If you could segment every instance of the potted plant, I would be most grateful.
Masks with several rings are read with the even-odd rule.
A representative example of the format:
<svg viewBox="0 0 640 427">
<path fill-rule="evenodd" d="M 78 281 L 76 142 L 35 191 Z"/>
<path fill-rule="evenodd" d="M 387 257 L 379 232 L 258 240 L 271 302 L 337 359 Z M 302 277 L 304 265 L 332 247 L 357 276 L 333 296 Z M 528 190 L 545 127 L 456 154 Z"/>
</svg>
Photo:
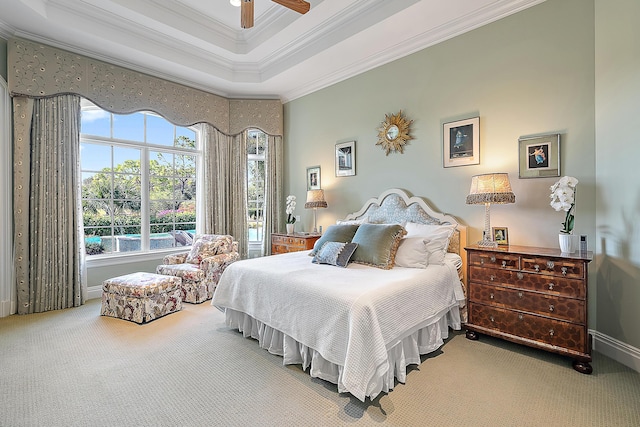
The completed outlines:
<svg viewBox="0 0 640 427">
<path fill-rule="evenodd" d="M 577 239 L 574 238 L 573 231 L 575 220 L 575 201 L 576 187 L 579 181 L 575 177 L 565 176 L 550 187 L 551 193 L 550 197 L 551 199 L 550 205 L 557 211 L 566 211 L 565 220 L 562 224 L 562 228 L 559 235 L 559 242 L 561 251 L 565 253 L 574 253 L 577 249 Z"/>
<path fill-rule="evenodd" d="M 288 195 L 286 201 L 286 215 L 287 213 L 286 226 L 287 234 L 293 234 L 294 230 L 294 226 L 296 219 L 293 214 L 295 210 L 296 204 L 296 196 L 292 195 Z"/>
</svg>

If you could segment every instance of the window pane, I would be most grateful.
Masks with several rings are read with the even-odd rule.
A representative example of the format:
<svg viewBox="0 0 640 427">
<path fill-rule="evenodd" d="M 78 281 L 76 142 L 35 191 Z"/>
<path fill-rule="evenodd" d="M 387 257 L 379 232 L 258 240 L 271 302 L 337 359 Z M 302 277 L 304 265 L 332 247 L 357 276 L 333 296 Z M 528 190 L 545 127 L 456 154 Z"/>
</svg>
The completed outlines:
<svg viewBox="0 0 640 427">
<path fill-rule="evenodd" d="M 149 196 L 150 200 L 173 200 L 173 191 L 175 184 L 172 178 L 152 176 L 149 179 Z"/>
<path fill-rule="evenodd" d="M 140 173 L 141 149 L 130 148 L 115 146 L 113 150 L 114 152 L 114 163 L 116 171 L 121 172 Z"/>
<path fill-rule="evenodd" d="M 196 132 L 191 129 L 184 127 L 176 127 L 176 136 L 177 146 L 183 146 L 192 148 L 196 148 L 195 146 L 196 136 Z M 181 145 L 181 141 L 185 143 L 185 145 Z M 188 143 L 186 142 L 188 139 Z"/>
<path fill-rule="evenodd" d="M 81 157 L 82 170 L 101 171 L 106 168 L 111 169 L 111 147 L 106 145 L 86 143 L 80 143 Z"/>
<path fill-rule="evenodd" d="M 110 137 L 111 114 L 97 107 L 90 107 L 83 110 L 81 114 L 81 133 L 95 136 Z"/>
<path fill-rule="evenodd" d="M 169 146 L 174 147 L 174 125 L 162 118 L 151 114 L 147 114 L 147 135 L 146 142 L 152 144 Z"/>
<path fill-rule="evenodd" d="M 167 153 L 152 151 L 149 152 L 150 168 L 150 175 L 165 176 L 174 176 L 174 154 L 171 153 Z"/>
<path fill-rule="evenodd" d="M 144 113 L 135 113 L 127 115 L 113 115 L 113 138 L 132 141 L 144 142 Z"/>
<path fill-rule="evenodd" d="M 195 177 L 196 167 L 196 160 L 195 156 L 185 155 L 177 155 L 175 159 L 176 163 L 176 171 L 178 176 L 191 177 Z"/>
<path fill-rule="evenodd" d="M 196 193 L 196 180 L 187 178 L 180 178 L 176 180 L 175 195 L 176 200 L 182 201 L 195 199 Z"/>
<path fill-rule="evenodd" d="M 150 202 L 150 214 L 151 222 L 156 224 L 161 223 L 173 223 L 175 219 L 175 213 L 176 211 L 173 207 L 171 202 L 164 201 L 160 202 Z"/>
</svg>

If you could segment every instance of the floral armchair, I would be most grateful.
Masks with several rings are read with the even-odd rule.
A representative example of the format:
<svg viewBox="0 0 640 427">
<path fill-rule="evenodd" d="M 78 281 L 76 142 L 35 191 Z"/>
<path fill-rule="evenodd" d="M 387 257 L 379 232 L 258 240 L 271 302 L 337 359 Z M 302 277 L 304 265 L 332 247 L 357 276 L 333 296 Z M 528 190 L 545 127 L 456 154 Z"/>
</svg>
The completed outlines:
<svg viewBox="0 0 640 427">
<path fill-rule="evenodd" d="M 227 266 L 239 259 L 238 243 L 234 241 L 232 236 L 226 235 L 206 234 L 202 235 L 196 235 L 190 252 L 165 256 L 162 264 L 156 268 L 156 273 L 166 275 L 180 277 L 182 281 L 182 301 L 192 303 L 200 303 L 212 298 L 216 286 L 220 277 Z"/>
</svg>

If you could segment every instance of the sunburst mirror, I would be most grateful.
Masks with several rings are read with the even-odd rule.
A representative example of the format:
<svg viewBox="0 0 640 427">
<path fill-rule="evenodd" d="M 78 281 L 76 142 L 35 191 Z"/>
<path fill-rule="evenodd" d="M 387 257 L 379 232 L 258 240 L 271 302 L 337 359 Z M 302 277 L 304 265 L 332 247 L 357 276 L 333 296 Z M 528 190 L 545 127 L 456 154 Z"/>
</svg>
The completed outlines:
<svg viewBox="0 0 640 427">
<path fill-rule="evenodd" d="M 378 141 L 375 145 L 381 145 L 381 149 L 385 150 L 387 156 L 393 151 L 403 153 L 404 145 L 413 138 L 410 134 L 410 126 L 413 120 L 407 120 L 403 115 L 401 109 L 397 114 L 385 115 L 385 119 L 377 130 L 378 130 Z"/>
</svg>

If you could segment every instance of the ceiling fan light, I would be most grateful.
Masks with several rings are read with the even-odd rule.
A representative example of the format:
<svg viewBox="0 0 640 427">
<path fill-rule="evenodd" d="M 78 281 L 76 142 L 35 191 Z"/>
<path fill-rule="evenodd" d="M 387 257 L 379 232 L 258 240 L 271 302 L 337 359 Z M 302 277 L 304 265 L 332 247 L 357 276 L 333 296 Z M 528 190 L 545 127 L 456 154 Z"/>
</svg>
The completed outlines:
<svg viewBox="0 0 640 427">
<path fill-rule="evenodd" d="M 241 0 L 230 0 L 230 4 L 235 7 L 240 7 L 241 5 Z"/>
</svg>

